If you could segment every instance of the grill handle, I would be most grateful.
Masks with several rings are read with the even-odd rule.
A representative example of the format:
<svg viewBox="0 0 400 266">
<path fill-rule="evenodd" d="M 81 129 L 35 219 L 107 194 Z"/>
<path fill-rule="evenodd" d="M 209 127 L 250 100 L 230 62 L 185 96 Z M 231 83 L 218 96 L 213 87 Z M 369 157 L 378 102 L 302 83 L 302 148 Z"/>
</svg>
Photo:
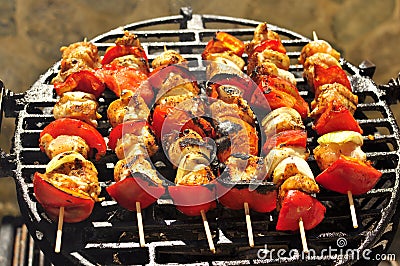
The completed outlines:
<svg viewBox="0 0 400 266">
<path fill-rule="evenodd" d="M 396 104 L 400 99 L 400 72 L 397 77 L 398 78 L 393 78 L 390 80 L 389 80 L 387 84 L 383 85 L 379 85 L 379 88 L 384 92 L 384 96 L 383 96 L 386 102 L 391 105 L 394 104 Z"/>
<path fill-rule="evenodd" d="M 1 95 L 0 100 L 0 131 L 1 133 L 2 120 L 3 116 L 6 117 L 16 117 L 23 106 L 23 100 L 24 94 L 14 94 L 13 92 L 6 89 L 2 80 L 0 80 L 0 91 Z M 9 154 L 0 147 L 0 178 L 5 177 L 13 176 L 13 172 L 16 167 L 15 154 Z"/>
</svg>

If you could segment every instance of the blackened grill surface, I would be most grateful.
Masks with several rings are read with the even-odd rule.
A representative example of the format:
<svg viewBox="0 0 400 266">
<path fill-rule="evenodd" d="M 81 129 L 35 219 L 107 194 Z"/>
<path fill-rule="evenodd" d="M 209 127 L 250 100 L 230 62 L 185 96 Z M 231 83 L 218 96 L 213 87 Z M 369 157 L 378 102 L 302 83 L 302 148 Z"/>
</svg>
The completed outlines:
<svg viewBox="0 0 400 266">
<path fill-rule="evenodd" d="M 57 224 L 49 220 L 33 195 L 32 177 L 35 171 L 43 172 L 49 160 L 38 148 L 38 140 L 41 130 L 53 120 L 52 108 L 57 99 L 49 82 L 57 74 L 59 61 L 43 75 L 25 95 L 23 109 L 19 112 L 13 148 L 17 163 L 15 173 L 20 207 L 30 233 L 48 258 L 58 265 L 165 264 L 169 263 L 198 264 L 281 264 L 294 263 L 315 265 L 350 264 L 354 262 L 353 258 L 321 258 L 317 261 L 289 255 L 290 250 L 302 250 L 300 238 L 298 233 L 276 232 L 275 227 L 278 213 L 263 214 L 251 213 L 256 246 L 249 249 L 243 211 L 231 211 L 220 206 L 207 214 L 217 250 L 217 255 L 209 252 L 201 218 L 184 216 L 177 211 L 168 198 L 159 200 L 157 204 L 143 210 L 146 247 L 140 249 L 135 214 L 120 207 L 104 192 L 113 177 L 113 167 L 118 159 L 110 150 L 101 161 L 95 163 L 98 170 L 105 201 L 97 205 L 88 220 L 77 224 L 64 224 L 62 254 L 53 253 Z M 365 195 L 354 197 L 359 225 L 359 229 L 353 229 L 346 196 L 324 190 L 316 196 L 327 208 L 326 216 L 322 223 L 314 229 L 307 232 L 308 246 L 318 253 L 327 247 L 337 248 L 337 238 L 344 237 L 347 241 L 346 249 L 370 250 L 375 253 L 381 253 L 387 249 L 393 237 L 398 221 L 395 213 L 399 196 L 399 132 L 393 115 L 384 99 L 385 93 L 378 88 L 371 79 L 360 76 L 358 69 L 342 59 L 341 63 L 351 76 L 351 83 L 360 100 L 355 116 L 364 131 L 364 136 L 372 135 L 373 139 L 365 137 L 363 149 L 376 168 L 383 172 L 383 176 L 375 188 Z M 249 20 L 207 15 L 193 15 L 189 14 L 145 21 L 124 26 L 92 39 L 102 52 L 127 30 L 137 33 L 151 61 L 165 47 L 178 51 L 190 61 L 191 70 L 196 73 L 204 71 L 201 61 L 201 53 L 209 39 L 218 30 L 224 30 L 243 40 L 250 40 L 259 22 Z M 279 33 L 291 59 L 290 71 L 295 74 L 302 95 L 309 103 L 313 97 L 302 77 L 302 67 L 296 63 L 299 52 L 309 39 L 290 31 L 271 25 L 271 29 Z M 106 91 L 100 99 L 100 112 L 103 117 L 99 124 L 99 132 L 107 138 L 110 127 L 106 116 L 107 105 L 116 98 L 111 92 Z M 270 249 L 286 249 L 286 257 L 280 259 L 276 257 L 261 259 L 257 257 L 258 250 L 266 246 Z M 316 146 L 316 134 L 310 129 L 312 121 L 307 121 L 310 151 Z M 316 175 L 319 171 L 311 155 L 309 162 Z"/>
</svg>

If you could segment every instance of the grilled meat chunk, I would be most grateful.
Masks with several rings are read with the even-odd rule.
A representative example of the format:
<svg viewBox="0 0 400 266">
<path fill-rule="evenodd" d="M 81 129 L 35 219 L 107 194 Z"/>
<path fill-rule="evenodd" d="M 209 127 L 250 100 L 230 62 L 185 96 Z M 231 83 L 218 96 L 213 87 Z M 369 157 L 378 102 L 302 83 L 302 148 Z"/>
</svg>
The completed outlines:
<svg viewBox="0 0 400 266">
<path fill-rule="evenodd" d="M 139 155 L 137 154 L 145 155 L 150 157 L 154 155 L 158 151 L 158 147 L 155 136 L 152 130 L 147 125 L 142 128 L 140 135 L 130 134 L 129 133 L 125 134 L 118 140 L 116 145 L 115 152 L 118 158 L 121 159 L 128 157 L 131 155 Z"/>
<path fill-rule="evenodd" d="M 132 177 L 133 174 L 140 174 L 150 179 L 157 184 L 162 184 L 162 180 L 158 176 L 157 172 L 154 168 L 152 163 L 148 160 L 146 156 L 140 155 L 134 155 L 118 161 L 114 168 L 114 179 L 116 182 L 124 180 L 126 178 Z"/>
<path fill-rule="evenodd" d="M 251 73 L 256 67 L 257 66 L 261 65 L 265 62 L 270 62 L 276 65 L 277 68 L 282 68 L 280 69 L 288 70 L 290 65 L 290 60 L 288 56 L 288 55 L 269 49 L 267 49 L 261 52 L 255 52 L 249 57 L 248 62 L 248 71 Z"/>
<path fill-rule="evenodd" d="M 154 69 L 163 66 L 178 64 L 183 65 L 187 65 L 187 60 L 180 54 L 177 51 L 173 50 L 166 50 L 155 58 L 152 62 L 152 68 Z"/>
<path fill-rule="evenodd" d="M 358 99 L 357 95 L 353 94 L 350 90 L 341 84 L 337 83 L 327 84 L 323 85 L 319 88 L 320 92 L 316 100 L 312 101 L 311 106 L 313 110 L 310 114 L 310 117 L 317 117 L 324 112 L 325 108 L 329 105 L 327 103 L 335 101 L 346 107 L 353 115 L 355 111 L 358 103 Z"/>
<path fill-rule="evenodd" d="M 87 69 L 93 69 L 101 66 L 100 59 L 97 46 L 89 42 L 85 41 L 71 44 L 67 47 L 64 46 L 59 49 L 62 53 L 61 65 L 60 70 L 56 77 L 52 81 L 52 83 L 57 82 L 64 82 L 67 77 L 72 73 L 82 70 Z"/>
<path fill-rule="evenodd" d="M 316 53 L 322 53 L 329 54 L 338 60 L 340 59 L 340 53 L 333 49 L 329 43 L 323 40 L 317 40 L 309 43 L 302 48 L 301 54 L 299 58 L 299 63 L 304 64 L 307 58 L 315 54 Z"/>
<path fill-rule="evenodd" d="M 83 121 L 96 127 L 98 124 L 97 119 L 101 119 L 101 115 L 97 111 L 99 105 L 94 95 L 88 93 L 77 91 L 71 92 L 65 92 L 58 101 L 55 105 L 53 109 L 53 114 L 56 119 L 68 117 L 78 119 Z"/>
<path fill-rule="evenodd" d="M 110 123 L 112 127 L 114 127 L 121 123 L 125 121 L 147 121 L 150 111 L 145 102 L 143 98 L 138 94 L 134 92 L 129 90 L 124 90 L 121 95 L 120 98 L 112 102 L 109 106 L 107 110 L 107 115 Z"/>
<path fill-rule="evenodd" d="M 262 158 L 257 156 L 244 154 L 232 154 L 225 163 L 225 170 L 231 181 L 235 182 L 246 181 L 248 182 L 252 180 L 264 180 L 266 176 L 264 163 Z"/>
<path fill-rule="evenodd" d="M 83 155 L 84 158 L 87 158 L 89 153 L 90 148 L 84 139 L 78 136 L 61 135 L 55 138 L 54 138 L 49 134 L 44 134 L 40 139 L 39 146 L 43 148 L 47 156 L 51 159 L 57 155 L 61 153 L 69 151 L 73 151 Z"/>
</svg>

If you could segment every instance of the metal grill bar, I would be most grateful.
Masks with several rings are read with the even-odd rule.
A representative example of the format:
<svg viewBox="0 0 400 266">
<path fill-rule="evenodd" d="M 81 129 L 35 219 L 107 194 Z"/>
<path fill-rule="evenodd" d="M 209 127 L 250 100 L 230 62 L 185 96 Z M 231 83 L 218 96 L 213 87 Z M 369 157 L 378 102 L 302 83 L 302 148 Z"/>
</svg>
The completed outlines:
<svg viewBox="0 0 400 266">
<path fill-rule="evenodd" d="M 162 265 L 173 262 L 223 265 L 252 263 L 257 264 L 273 263 L 282 265 L 289 262 L 315 264 L 298 257 L 274 258 L 259 261 L 257 251 L 267 245 L 272 248 L 289 250 L 293 249 L 302 250 L 299 235 L 275 231 L 277 213 L 267 214 L 251 213 L 256 246 L 252 249 L 248 248 L 246 229 L 242 212 L 225 209 L 220 206 L 215 210 L 208 213 L 210 226 L 217 248 L 217 254 L 213 255 L 208 250 L 200 218 L 186 217 L 179 213 L 168 199 L 161 199 L 155 205 L 143 210 L 144 226 L 147 246 L 139 248 L 135 215 L 119 207 L 106 193 L 104 188 L 112 178 L 113 166 L 118 159 L 109 151 L 104 159 L 96 163 L 105 201 L 96 206 L 89 220 L 78 224 L 65 224 L 64 229 L 63 249 L 61 254 L 54 254 L 53 250 L 56 225 L 48 219 L 33 195 L 32 177 L 35 171 L 43 171 L 48 161 L 47 157 L 36 147 L 41 130 L 52 121 L 51 108 L 57 100 L 49 81 L 57 74 L 59 61 L 43 75 L 24 96 L 24 104 L 18 115 L 14 147 L 17 163 L 15 171 L 19 203 L 30 232 L 37 243 L 48 257 L 57 264 L 81 264 L 85 265 L 108 264 L 157 264 Z M 326 205 L 328 210 L 324 221 L 316 228 L 307 232 L 309 247 L 319 251 L 329 246 L 335 247 L 337 237 L 346 237 L 349 246 L 363 250 L 367 248 L 380 253 L 382 246 L 374 246 L 381 237 L 391 238 L 386 234 L 398 223 L 392 219 L 396 210 L 399 190 L 399 131 L 393 115 L 382 97 L 384 93 L 369 79 L 361 76 L 358 69 L 342 59 L 341 63 L 351 76 L 351 82 L 360 99 L 356 117 L 366 134 L 375 135 L 374 139 L 366 139 L 364 147 L 370 160 L 384 173 L 376 188 L 366 194 L 354 198 L 360 225 L 358 231 L 352 228 L 345 196 L 324 190 L 316 196 Z M 98 36 L 92 40 L 102 52 L 128 29 L 138 34 L 150 60 L 166 47 L 180 51 L 187 59 L 197 62 L 192 70 L 203 71 L 200 55 L 209 37 L 217 30 L 223 30 L 245 40 L 250 40 L 258 21 L 207 15 L 197 15 L 182 11 L 182 15 L 144 21 L 127 25 Z M 284 37 L 283 44 L 291 48 L 290 57 L 294 63 L 301 48 L 309 39 L 291 31 L 270 24 L 270 28 Z M 302 78 L 302 67 L 295 63 L 289 70 L 297 77 L 302 95 L 308 102 L 313 98 Z M 103 112 L 115 96 L 106 92 L 100 100 Z M 109 127 L 105 114 L 99 124 L 99 130 L 106 138 Z M 320 264 L 340 264 L 351 260 L 344 261 L 325 259 Z M 316 136 L 314 132 L 309 139 L 310 148 L 316 147 Z M 379 118 L 368 118 L 368 111 L 375 111 Z M 315 172 L 319 171 L 311 156 L 310 164 Z M 153 29 L 162 26 L 173 28 L 179 25 L 178 29 Z M 378 133 L 381 128 L 386 129 L 390 134 Z M 217 23 L 219 28 L 213 28 L 213 23 Z"/>
</svg>

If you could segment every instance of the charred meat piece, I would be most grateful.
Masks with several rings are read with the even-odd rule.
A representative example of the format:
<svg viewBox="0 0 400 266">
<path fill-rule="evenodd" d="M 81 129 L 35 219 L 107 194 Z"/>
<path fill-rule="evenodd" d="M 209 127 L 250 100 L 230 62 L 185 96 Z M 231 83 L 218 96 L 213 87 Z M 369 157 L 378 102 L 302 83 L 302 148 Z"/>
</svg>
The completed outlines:
<svg viewBox="0 0 400 266">
<path fill-rule="evenodd" d="M 98 124 L 97 119 L 101 119 L 101 115 L 97 111 L 99 105 L 94 95 L 84 92 L 75 91 L 71 92 L 65 92 L 58 101 L 55 105 L 53 109 L 53 114 L 56 119 L 67 117 L 81 120 L 96 127 Z"/>
</svg>

